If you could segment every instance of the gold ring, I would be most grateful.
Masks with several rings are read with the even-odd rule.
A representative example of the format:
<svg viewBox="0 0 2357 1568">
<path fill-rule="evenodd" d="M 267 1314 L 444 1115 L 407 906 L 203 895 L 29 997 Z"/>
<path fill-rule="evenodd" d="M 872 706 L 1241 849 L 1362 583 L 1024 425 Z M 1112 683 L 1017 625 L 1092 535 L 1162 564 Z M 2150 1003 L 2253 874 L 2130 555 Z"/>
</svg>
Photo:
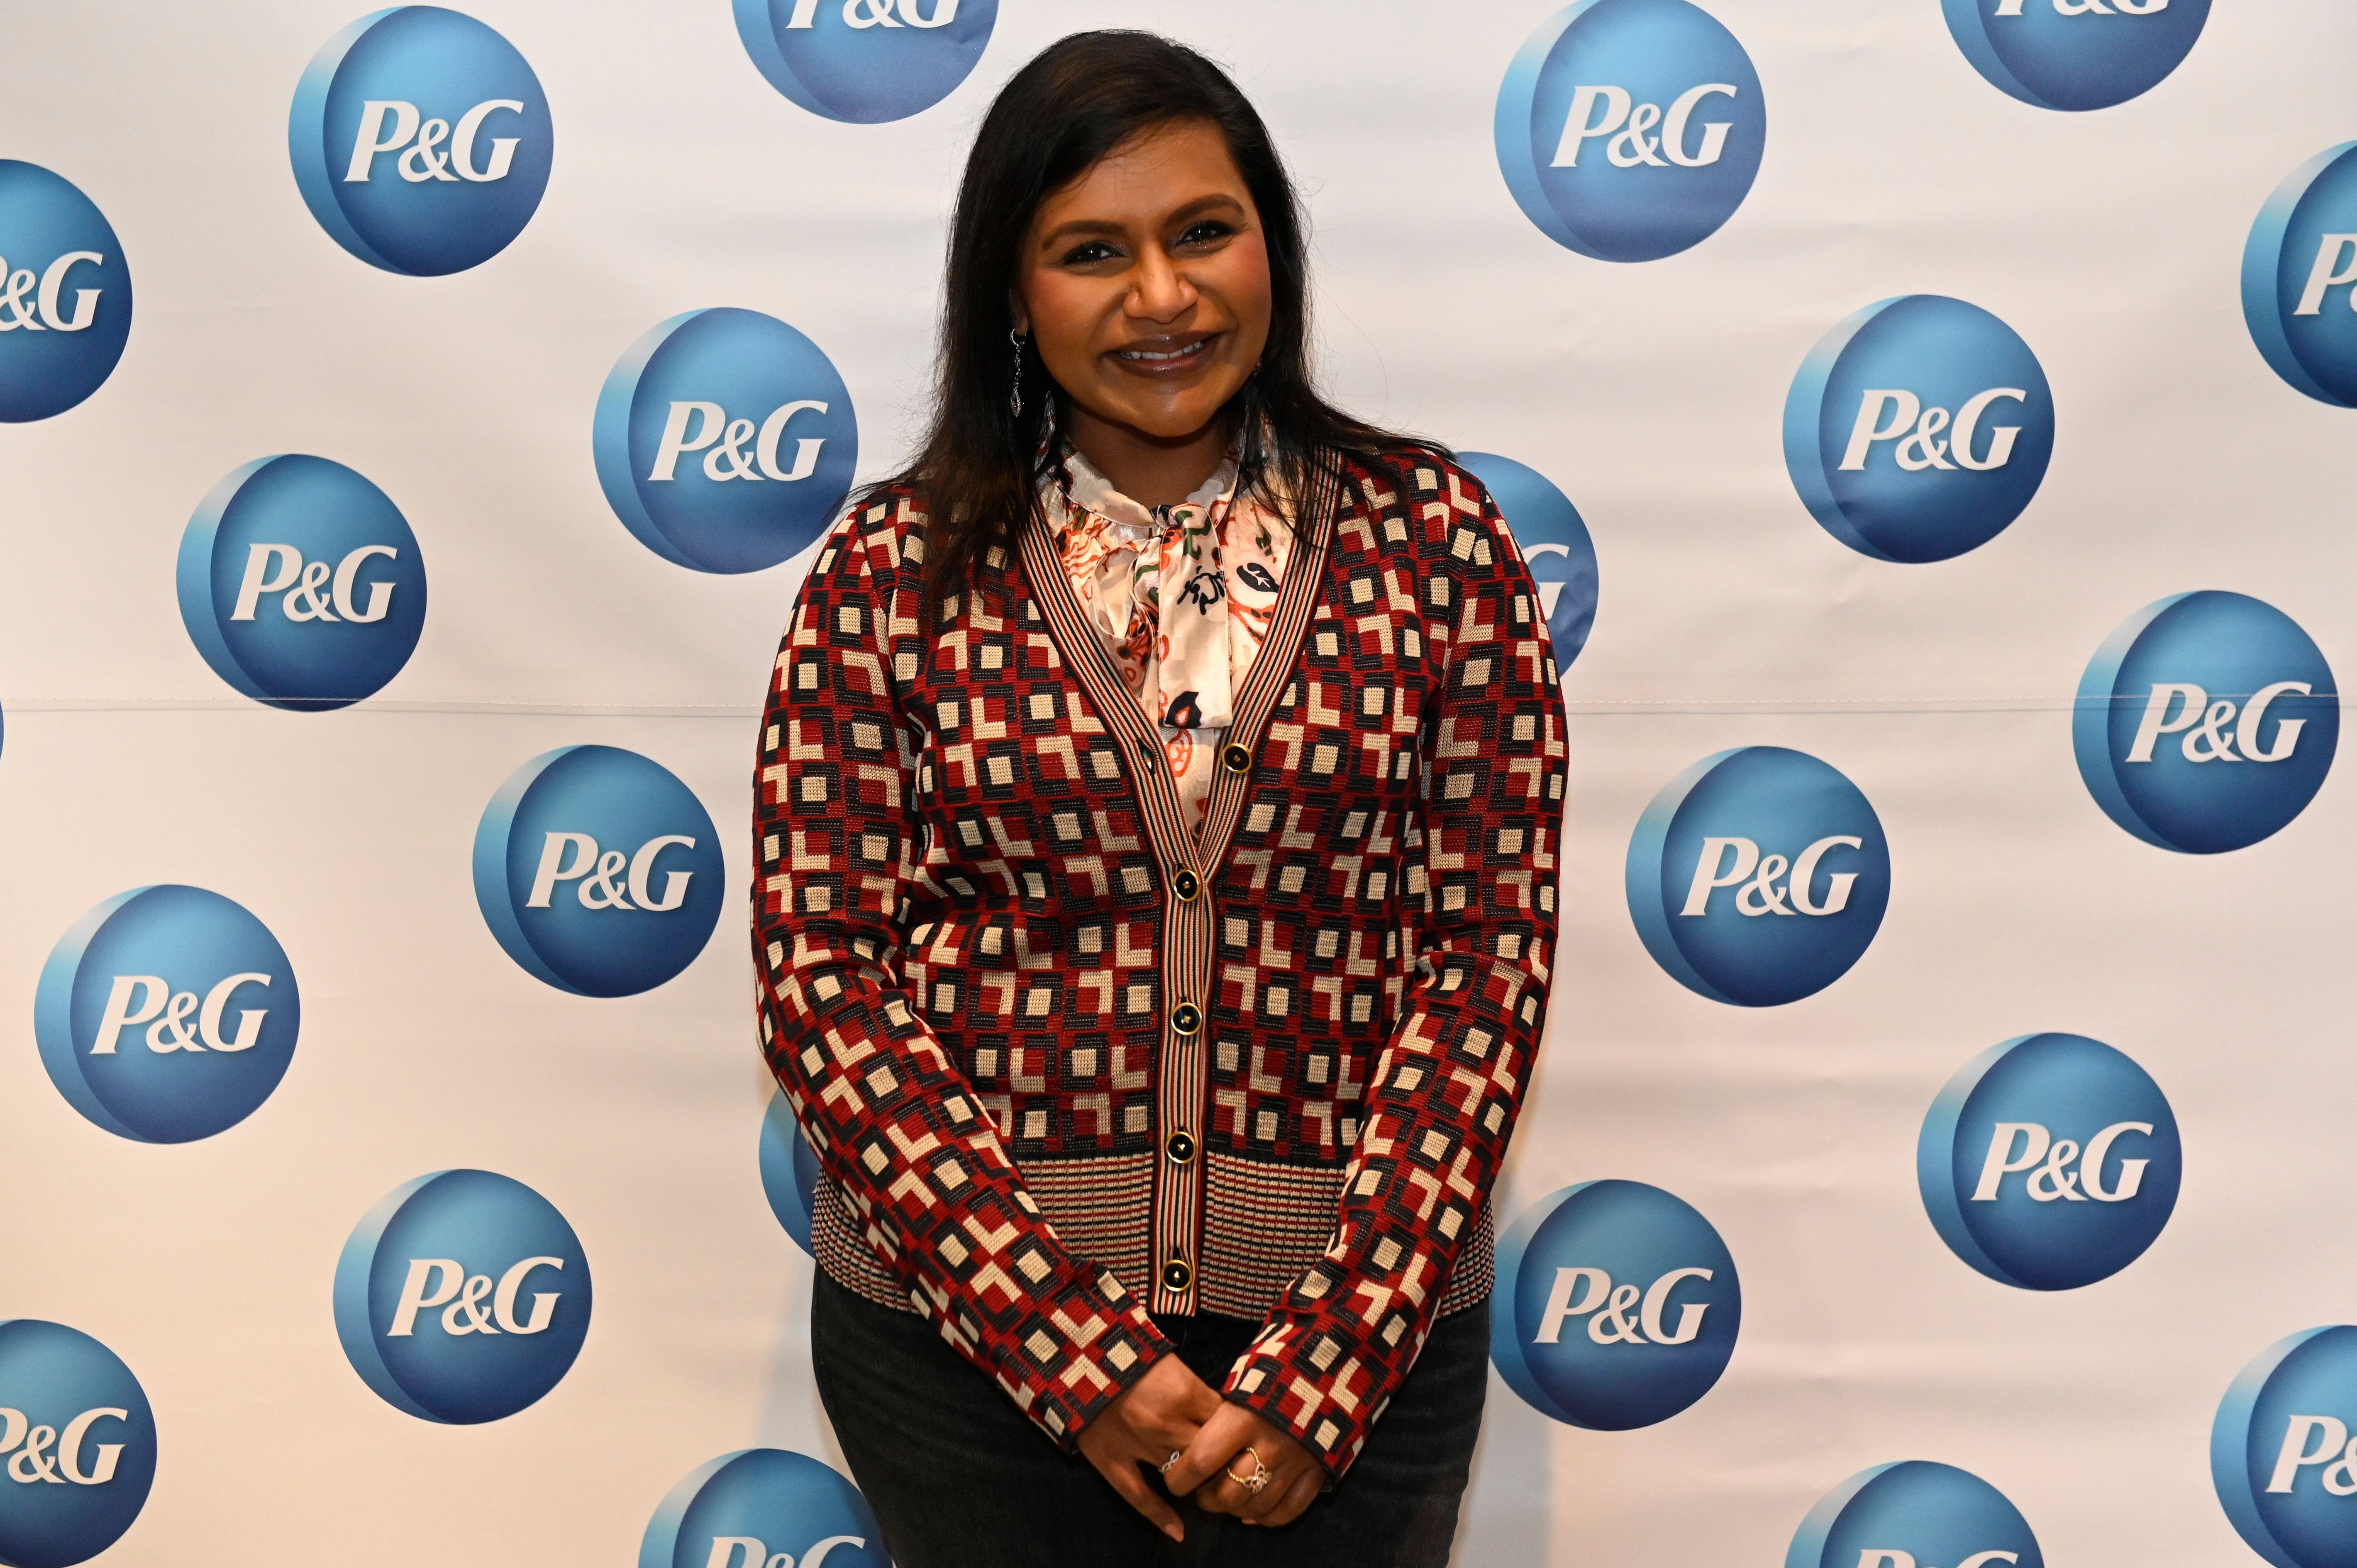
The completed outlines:
<svg viewBox="0 0 2357 1568">
<path fill-rule="evenodd" d="M 1227 1478 L 1246 1488 L 1247 1492 L 1257 1495 L 1266 1487 L 1273 1474 L 1254 1447 L 1248 1445 L 1243 1451 L 1253 1457 L 1255 1466 L 1254 1472 L 1248 1477 L 1240 1477 L 1233 1475 L 1232 1467 L 1225 1472 Z"/>
</svg>

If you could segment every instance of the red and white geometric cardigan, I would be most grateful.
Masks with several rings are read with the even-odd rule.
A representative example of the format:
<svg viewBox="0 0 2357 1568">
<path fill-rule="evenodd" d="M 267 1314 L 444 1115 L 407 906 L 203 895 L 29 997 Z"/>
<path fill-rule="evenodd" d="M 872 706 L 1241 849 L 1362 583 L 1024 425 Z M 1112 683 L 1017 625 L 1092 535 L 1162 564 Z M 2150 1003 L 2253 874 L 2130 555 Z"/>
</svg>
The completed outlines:
<svg viewBox="0 0 2357 1568">
<path fill-rule="evenodd" d="M 1168 1348 L 1147 1314 L 1225 1313 L 1265 1321 L 1223 1389 L 1343 1473 L 1441 1315 L 1480 1303 L 1491 1285 L 1490 1192 L 1534 1064 L 1553 953 L 1566 744 L 1558 675 L 1534 584 L 1495 506 L 1470 474 L 1419 453 L 1360 466 L 1299 532 L 1270 634 L 1238 699 L 1200 841 L 1184 828 L 1156 729 L 1124 683 L 1039 528 L 921 629 L 922 499 L 895 491 L 845 517 L 822 546 L 783 637 L 759 751 L 753 908 L 764 1052 L 823 1169 L 813 1232 L 822 1267 L 869 1300 L 920 1313 L 1063 1445 Z"/>
</svg>

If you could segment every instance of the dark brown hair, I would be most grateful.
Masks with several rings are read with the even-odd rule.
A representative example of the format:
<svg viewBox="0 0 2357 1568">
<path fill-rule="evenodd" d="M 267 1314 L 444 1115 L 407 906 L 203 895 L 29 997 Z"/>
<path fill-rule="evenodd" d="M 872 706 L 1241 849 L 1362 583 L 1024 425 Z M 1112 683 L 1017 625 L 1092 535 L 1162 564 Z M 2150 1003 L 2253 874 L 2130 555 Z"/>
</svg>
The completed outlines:
<svg viewBox="0 0 2357 1568">
<path fill-rule="evenodd" d="M 1337 409 L 1318 392 L 1311 371 L 1307 240 L 1297 192 L 1258 113 L 1221 68 L 1188 47 L 1144 31 L 1103 30 L 1068 36 L 1041 52 L 1007 81 L 985 115 L 965 166 L 952 220 L 930 431 L 910 465 L 869 492 L 904 486 L 922 490 L 931 510 L 925 573 L 930 600 L 954 589 L 991 544 L 1011 544 L 1039 510 L 1039 484 L 1060 456 L 1052 427 L 1063 403 L 1031 342 L 1011 346 L 1012 306 L 1022 251 L 1040 203 L 1136 135 L 1179 121 L 1201 121 L 1219 129 L 1257 208 L 1271 271 L 1273 307 L 1269 337 L 1258 367 L 1226 411 L 1243 433 L 1243 480 L 1266 499 L 1309 497 L 1340 474 L 1342 456 L 1378 461 L 1402 447 L 1446 458 L 1438 445 L 1380 429 Z M 1019 415 L 1010 407 L 1019 351 L 1026 397 Z M 1303 516 L 1297 526 L 1319 527 L 1322 519 Z"/>
</svg>

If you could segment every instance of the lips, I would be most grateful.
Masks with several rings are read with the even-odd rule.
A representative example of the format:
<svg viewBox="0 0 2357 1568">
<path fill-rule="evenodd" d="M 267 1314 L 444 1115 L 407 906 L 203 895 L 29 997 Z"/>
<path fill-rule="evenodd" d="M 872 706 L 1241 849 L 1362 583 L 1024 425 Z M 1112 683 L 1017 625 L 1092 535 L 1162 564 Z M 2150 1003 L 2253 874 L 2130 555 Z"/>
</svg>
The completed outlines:
<svg viewBox="0 0 2357 1568">
<path fill-rule="evenodd" d="M 1168 376 L 1193 371 L 1211 360 L 1222 334 L 1214 333 L 1187 339 L 1167 340 L 1112 351 L 1109 355 L 1125 372 L 1153 376 Z"/>
</svg>

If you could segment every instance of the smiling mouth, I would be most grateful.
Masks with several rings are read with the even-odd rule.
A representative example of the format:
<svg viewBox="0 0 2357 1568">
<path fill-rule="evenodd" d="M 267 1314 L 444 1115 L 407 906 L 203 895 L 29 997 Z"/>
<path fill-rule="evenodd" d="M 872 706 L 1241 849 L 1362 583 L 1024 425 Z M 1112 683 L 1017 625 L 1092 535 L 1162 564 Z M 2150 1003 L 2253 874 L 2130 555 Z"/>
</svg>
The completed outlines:
<svg viewBox="0 0 2357 1568">
<path fill-rule="evenodd" d="M 1135 348 L 1115 350 L 1110 355 L 1126 370 L 1140 373 L 1162 375 L 1193 369 L 1208 360 L 1221 334 L 1213 333 L 1165 349 Z"/>
</svg>

